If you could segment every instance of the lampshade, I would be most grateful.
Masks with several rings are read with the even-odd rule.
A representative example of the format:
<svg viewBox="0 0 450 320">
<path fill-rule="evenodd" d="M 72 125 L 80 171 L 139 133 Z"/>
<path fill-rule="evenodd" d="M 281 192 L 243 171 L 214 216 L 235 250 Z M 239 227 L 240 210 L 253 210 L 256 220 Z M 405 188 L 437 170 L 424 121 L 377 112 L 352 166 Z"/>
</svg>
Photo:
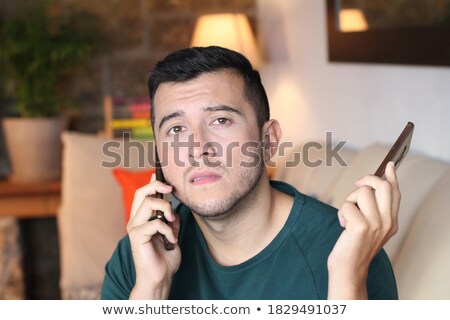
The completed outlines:
<svg viewBox="0 0 450 320">
<path fill-rule="evenodd" d="M 260 67 L 262 62 L 255 38 L 251 29 L 249 21 L 246 15 L 242 14 L 209 14 L 198 17 L 196 24 L 191 44 L 192 47 L 197 46 L 201 46 L 202 47 L 214 45 L 224 47 L 239 52 L 248 58 L 251 62 L 255 69 L 256 68 Z"/>
<path fill-rule="evenodd" d="M 362 10 L 358 9 L 343 9 L 339 11 L 339 30 L 342 32 L 355 32 L 368 30 L 368 24 L 364 14 Z"/>
</svg>

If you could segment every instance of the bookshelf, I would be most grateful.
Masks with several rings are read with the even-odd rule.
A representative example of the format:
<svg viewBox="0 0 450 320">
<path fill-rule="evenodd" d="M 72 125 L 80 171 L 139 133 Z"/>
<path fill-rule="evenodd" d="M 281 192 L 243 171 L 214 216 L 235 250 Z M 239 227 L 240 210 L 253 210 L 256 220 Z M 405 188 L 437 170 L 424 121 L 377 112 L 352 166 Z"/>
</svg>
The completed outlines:
<svg viewBox="0 0 450 320">
<path fill-rule="evenodd" d="M 104 134 L 108 137 L 122 137 L 125 132 L 130 132 L 132 139 L 150 140 L 154 139 L 150 121 L 150 103 L 148 97 L 117 97 L 105 96 L 103 104 L 104 106 L 105 126 L 104 124 L 105 130 Z"/>
</svg>

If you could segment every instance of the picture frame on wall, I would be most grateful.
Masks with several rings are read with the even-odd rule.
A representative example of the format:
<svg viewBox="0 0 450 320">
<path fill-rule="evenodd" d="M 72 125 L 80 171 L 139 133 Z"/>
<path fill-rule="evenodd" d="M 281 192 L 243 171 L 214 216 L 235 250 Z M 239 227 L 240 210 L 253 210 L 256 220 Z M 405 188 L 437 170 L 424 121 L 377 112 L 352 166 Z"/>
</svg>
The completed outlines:
<svg viewBox="0 0 450 320">
<path fill-rule="evenodd" d="M 433 0 L 399 1 L 383 0 L 379 1 L 363 0 L 326 0 L 329 62 L 338 62 L 380 63 L 397 64 L 439 66 L 450 66 L 450 0 Z"/>
</svg>

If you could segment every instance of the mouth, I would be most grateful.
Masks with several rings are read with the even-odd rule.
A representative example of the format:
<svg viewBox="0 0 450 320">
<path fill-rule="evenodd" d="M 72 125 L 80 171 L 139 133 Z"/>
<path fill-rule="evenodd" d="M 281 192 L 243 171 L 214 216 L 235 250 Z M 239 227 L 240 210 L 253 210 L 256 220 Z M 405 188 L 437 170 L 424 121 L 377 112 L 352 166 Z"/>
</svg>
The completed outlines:
<svg viewBox="0 0 450 320">
<path fill-rule="evenodd" d="M 199 173 L 195 173 L 190 177 L 189 182 L 192 184 L 197 186 L 200 185 L 210 184 L 215 182 L 221 179 L 221 177 L 219 174 L 211 172 L 201 172 Z"/>
</svg>

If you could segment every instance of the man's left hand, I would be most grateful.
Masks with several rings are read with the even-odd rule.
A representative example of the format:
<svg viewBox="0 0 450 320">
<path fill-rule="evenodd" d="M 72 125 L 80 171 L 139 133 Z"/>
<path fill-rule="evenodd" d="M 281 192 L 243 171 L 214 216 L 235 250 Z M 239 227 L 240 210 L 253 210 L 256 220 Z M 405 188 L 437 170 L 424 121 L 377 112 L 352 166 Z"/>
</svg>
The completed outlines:
<svg viewBox="0 0 450 320">
<path fill-rule="evenodd" d="M 354 183 L 359 188 L 349 194 L 338 212 L 339 221 L 344 230 L 335 245 L 328 259 L 329 280 L 328 299 L 367 299 L 366 279 L 371 261 L 380 250 L 397 231 L 398 227 L 398 215 L 401 196 L 393 162 L 389 162 L 386 168 L 385 173 L 386 180 L 373 175 L 367 175 Z"/>
</svg>

